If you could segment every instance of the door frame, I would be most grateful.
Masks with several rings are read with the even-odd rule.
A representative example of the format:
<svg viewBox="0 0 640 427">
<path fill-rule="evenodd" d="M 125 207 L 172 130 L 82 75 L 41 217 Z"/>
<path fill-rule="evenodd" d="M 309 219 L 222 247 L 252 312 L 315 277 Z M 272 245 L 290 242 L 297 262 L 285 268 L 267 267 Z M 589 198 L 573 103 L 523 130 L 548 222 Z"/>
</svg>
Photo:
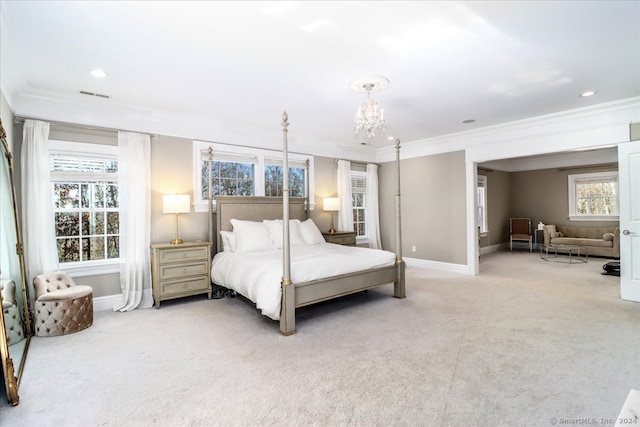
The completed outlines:
<svg viewBox="0 0 640 427">
<path fill-rule="evenodd" d="M 477 221 L 475 213 L 476 197 L 477 168 L 479 163 L 510 159 L 516 159 L 520 157 L 561 153 L 581 149 L 599 147 L 605 145 L 616 145 L 623 142 L 628 142 L 630 138 L 628 114 L 625 114 L 626 121 L 620 120 L 616 123 L 594 128 L 582 128 L 572 131 L 548 132 L 538 129 L 537 133 L 523 137 L 522 131 L 514 132 L 510 135 L 505 135 L 501 138 L 495 138 L 495 142 L 475 145 L 465 149 L 466 177 L 467 256 L 467 275 L 479 275 L 479 255 Z M 640 113 L 636 108 L 632 115 L 636 121 L 640 121 Z"/>
</svg>

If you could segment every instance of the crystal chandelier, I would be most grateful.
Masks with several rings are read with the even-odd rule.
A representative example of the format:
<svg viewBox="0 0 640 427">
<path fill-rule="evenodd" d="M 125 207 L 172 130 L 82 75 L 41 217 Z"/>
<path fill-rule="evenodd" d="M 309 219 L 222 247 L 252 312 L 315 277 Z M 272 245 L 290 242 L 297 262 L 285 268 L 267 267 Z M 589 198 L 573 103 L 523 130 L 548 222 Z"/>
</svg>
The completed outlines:
<svg viewBox="0 0 640 427">
<path fill-rule="evenodd" d="M 378 134 L 386 130 L 386 120 L 384 116 L 384 109 L 379 107 L 378 103 L 371 98 L 370 94 L 384 89 L 388 86 L 389 82 L 387 78 L 379 76 L 369 77 L 357 80 L 350 85 L 351 89 L 356 92 L 367 92 L 367 97 L 361 106 L 359 106 L 355 116 L 354 129 L 356 135 L 359 135 L 367 139 L 373 139 Z"/>
</svg>

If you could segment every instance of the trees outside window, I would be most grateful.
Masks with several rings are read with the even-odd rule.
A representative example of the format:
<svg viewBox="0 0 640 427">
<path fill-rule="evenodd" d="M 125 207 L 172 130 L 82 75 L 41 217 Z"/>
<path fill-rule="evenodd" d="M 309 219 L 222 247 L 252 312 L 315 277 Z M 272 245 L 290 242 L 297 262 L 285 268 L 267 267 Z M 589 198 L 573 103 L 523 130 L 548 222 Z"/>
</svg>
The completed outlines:
<svg viewBox="0 0 640 427">
<path fill-rule="evenodd" d="M 617 172 L 601 172 L 597 173 L 576 174 L 568 176 L 569 186 L 569 215 L 571 220 L 615 220 L 619 218 L 618 205 L 618 176 Z"/>
<path fill-rule="evenodd" d="M 209 188 L 209 149 L 211 149 L 212 163 L 212 172 L 211 183 L 213 196 L 222 195 L 247 196 L 274 196 L 281 197 L 283 188 L 283 163 L 280 151 L 261 149 L 197 141 L 193 141 L 194 163 L 194 204 L 196 212 L 206 212 L 208 208 Z M 288 163 L 289 167 L 289 197 L 309 197 L 311 210 L 314 206 L 314 178 L 314 160 L 313 156 L 294 153 L 289 153 Z"/>
<path fill-rule="evenodd" d="M 265 196 L 282 196 L 283 176 L 283 167 L 269 165 L 265 167 Z M 304 197 L 306 188 L 305 183 L 305 171 L 303 168 L 295 167 L 289 167 L 289 197 Z"/>
<path fill-rule="evenodd" d="M 50 159 L 50 163 L 55 230 L 58 254 L 60 264 L 78 263 L 111 260 L 116 260 L 120 258 L 118 182 L 117 178 L 118 164 L 116 158 L 97 158 L 94 154 L 90 156 L 80 151 L 76 153 L 58 153 L 53 149 Z M 78 144 L 79 148 L 84 144 Z"/>
</svg>

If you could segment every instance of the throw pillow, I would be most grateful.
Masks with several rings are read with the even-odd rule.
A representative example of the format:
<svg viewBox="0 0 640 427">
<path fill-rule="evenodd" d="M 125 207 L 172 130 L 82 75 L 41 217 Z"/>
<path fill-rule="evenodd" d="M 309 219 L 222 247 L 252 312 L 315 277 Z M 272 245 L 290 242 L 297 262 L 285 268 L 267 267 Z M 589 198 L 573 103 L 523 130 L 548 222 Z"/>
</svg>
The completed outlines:
<svg viewBox="0 0 640 427">
<path fill-rule="evenodd" d="M 233 232 L 227 231 L 220 231 L 223 247 L 223 251 L 230 251 L 234 252 L 235 250 L 235 237 Z"/>
<path fill-rule="evenodd" d="M 308 220 L 299 223 L 300 232 L 305 242 L 310 245 L 325 243 L 324 237 L 315 224 L 312 219 L 306 219 Z"/>
<path fill-rule="evenodd" d="M 274 244 L 274 248 L 279 249 L 283 247 L 283 220 L 279 219 L 274 220 L 263 220 L 263 224 L 268 228 L 271 238 Z M 305 241 L 301 235 L 299 228 L 300 220 L 294 219 L 289 221 L 289 233 L 290 245 L 293 246 L 304 245 Z"/>
<path fill-rule="evenodd" d="M 233 231 L 235 239 L 236 252 L 249 252 L 267 250 L 273 249 L 274 245 L 267 227 L 261 222 L 231 219 L 234 231 Z"/>
<path fill-rule="evenodd" d="M 614 239 L 614 234 L 610 233 L 604 233 L 602 238 L 603 238 L 604 241 L 613 241 Z"/>
</svg>

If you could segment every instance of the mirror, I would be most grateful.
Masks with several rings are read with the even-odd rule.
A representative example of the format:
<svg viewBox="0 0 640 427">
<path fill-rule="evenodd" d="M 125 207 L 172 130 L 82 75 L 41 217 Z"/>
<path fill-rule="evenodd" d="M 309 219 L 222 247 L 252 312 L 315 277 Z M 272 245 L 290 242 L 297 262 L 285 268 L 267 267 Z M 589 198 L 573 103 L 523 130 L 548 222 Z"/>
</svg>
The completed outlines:
<svg viewBox="0 0 640 427">
<path fill-rule="evenodd" d="M 22 243 L 17 212 L 13 174 L 12 157 L 7 144 L 5 131 L 0 120 L 0 138 L 2 142 L 2 156 L 0 169 L 0 300 L 2 307 L 0 314 L 0 320 L 5 327 L 0 328 L 0 352 L 8 402 L 14 406 L 19 403 L 18 388 L 24 366 L 32 332 L 28 303 L 28 296 Z"/>
</svg>

